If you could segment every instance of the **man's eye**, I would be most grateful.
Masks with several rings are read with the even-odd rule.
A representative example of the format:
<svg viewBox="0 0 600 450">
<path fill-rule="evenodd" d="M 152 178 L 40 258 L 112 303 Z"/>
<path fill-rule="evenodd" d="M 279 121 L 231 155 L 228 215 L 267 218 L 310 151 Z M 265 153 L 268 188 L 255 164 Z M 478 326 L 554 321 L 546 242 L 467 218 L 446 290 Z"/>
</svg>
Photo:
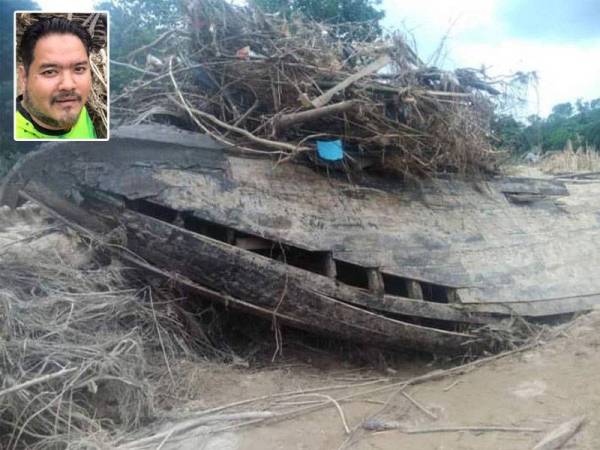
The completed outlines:
<svg viewBox="0 0 600 450">
<path fill-rule="evenodd" d="M 57 74 L 58 72 L 55 70 L 45 70 L 47 71 L 43 71 L 42 74 L 44 76 L 53 76 Z"/>
<path fill-rule="evenodd" d="M 86 72 L 87 71 L 87 67 L 83 66 L 79 67 L 76 67 L 75 69 L 75 73 L 82 74 Z"/>
</svg>

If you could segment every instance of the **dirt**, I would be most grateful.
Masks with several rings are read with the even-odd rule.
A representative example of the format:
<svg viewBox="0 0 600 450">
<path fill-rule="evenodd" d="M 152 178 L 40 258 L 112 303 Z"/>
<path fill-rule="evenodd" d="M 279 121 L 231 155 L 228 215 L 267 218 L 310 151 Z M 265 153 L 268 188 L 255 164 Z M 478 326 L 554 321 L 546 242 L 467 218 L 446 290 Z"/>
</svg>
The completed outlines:
<svg viewBox="0 0 600 450">
<path fill-rule="evenodd" d="M 600 310 L 580 318 L 559 338 L 533 349 L 486 364 L 467 373 L 409 387 L 405 392 L 438 419 L 431 418 L 394 389 L 341 404 L 352 434 L 345 433 L 338 411 L 333 406 L 286 420 L 259 426 L 251 426 L 211 436 L 190 433 L 186 439 L 163 448 L 190 448 L 251 450 L 268 449 L 405 449 L 409 450 L 474 449 L 530 449 L 549 432 L 570 419 L 584 415 L 587 419 L 577 434 L 562 449 L 600 449 L 600 421 L 597 414 L 600 409 Z M 194 388 L 202 400 L 189 402 L 186 407 L 192 410 L 212 407 L 253 397 L 287 391 L 388 377 L 390 373 L 368 368 L 349 368 L 335 355 L 330 355 L 333 363 L 323 370 L 309 364 L 279 364 L 257 370 L 214 365 L 195 372 L 195 382 L 186 386 L 193 397 Z M 447 427 L 483 427 L 532 428 L 540 431 L 534 432 L 506 431 L 406 433 L 401 430 Z M 402 380 L 433 369 L 419 360 L 412 367 L 407 360 L 404 366 L 397 366 L 391 380 Z M 385 431 L 364 430 L 363 424 L 370 418 L 398 428 Z M 382 403 L 390 401 L 384 411 Z"/>
<path fill-rule="evenodd" d="M 198 428 L 180 438 L 163 441 L 162 449 L 248 450 L 289 449 L 436 449 L 531 449 L 544 435 L 570 419 L 584 415 L 587 419 L 579 431 L 562 449 L 600 449 L 600 342 L 600 311 L 595 311 L 580 318 L 565 331 L 563 336 L 540 344 L 537 348 L 488 363 L 463 375 L 447 377 L 408 387 L 405 392 L 421 406 L 416 406 L 396 388 L 389 387 L 392 383 L 448 367 L 448 363 L 434 362 L 428 357 L 400 356 L 388 362 L 374 351 L 367 349 L 363 359 L 373 363 L 359 365 L 346 353 L 288 346 L 283 356 L 272 363 L 265 357 L 260 364 L 199 362 L 179 362 L 172 366 L 176 385 L 159 397 L 162 406 L 171 406 L 170 415 L 183 415 L 250 398 L 323 387 L 321 394 L 337 398 L 361 392 L 366 394 L 340 403 L 351 434 L 345 432 L 340 413 L 332 404 L 319 410 L 264 424 L 231 429 L 225 432 L 207 435 L 207 428 Z M 12 244 L 28 236 L 33 228 L 45 229 L 48 225 L 29 212 L 21 212 L 19 217 L 3 210 L 0 216 L 0 247 L 3 251 L 16 250 Z M 70 238 L 52 233 L 25 244 L 28 251 L 57 251 L 70 258 Z M 540 431 L 481 431 L 435 432 L 444 427 L 483 427 L 532 428 Z M 287 398 L 287 403 L 316 400 L 314 396 L 305 395 Z M 272 402 L 264 408 L 275 413 L 285 409 L 283 403 Z M 410 434 L 405 431 L 426 428 L 431 431 L 420 434 Z M 377 392 L 370 392 L 385 385 L 388 389 Z M 356 383 L 374 382 L 359 388 Z M 344 389 L 329 388 L 346 384 Z M 370 430 L 365 429 L 364 423 L 370 423 Z M 375 431 L 386 426 L 393 429 Z"/>
</svg>

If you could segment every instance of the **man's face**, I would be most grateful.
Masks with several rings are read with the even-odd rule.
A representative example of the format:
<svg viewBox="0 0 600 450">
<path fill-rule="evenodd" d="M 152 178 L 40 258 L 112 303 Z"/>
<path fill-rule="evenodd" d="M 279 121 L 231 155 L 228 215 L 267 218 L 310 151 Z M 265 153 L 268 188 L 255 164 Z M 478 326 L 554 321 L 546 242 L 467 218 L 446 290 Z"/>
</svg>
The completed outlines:
<svg viewBox="0 0 600 450">
<path fill-rule="evenodd" d="M 76 122 L 81 110 L 87 101 L 91 88 L 92 83 L 90 67 L 87 52 L 81 40 L 73 34 L 49 34 L 38 40 L 34 49 L 33 60 L 26 74 L 23 65 L 19 67 L 21 78 L 23 82 L 23 105 L 37 122 L 49 129 L 70 129 Z"/>
</svg>

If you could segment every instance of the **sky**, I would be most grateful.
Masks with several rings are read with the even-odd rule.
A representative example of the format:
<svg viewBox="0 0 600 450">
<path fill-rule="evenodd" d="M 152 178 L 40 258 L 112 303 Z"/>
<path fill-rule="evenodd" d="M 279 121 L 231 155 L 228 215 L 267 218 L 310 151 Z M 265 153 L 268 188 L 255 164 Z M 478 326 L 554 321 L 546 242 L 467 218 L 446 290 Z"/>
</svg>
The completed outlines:
<svg viewBox="0 0 600 450">
<path fill-rule="evenodd" d="M 535 71 L 538 77 L 537 85 L 531 86 L 528 92 L 528 104 L 512 113 L 522 117 L 532 114 L 547 116 L 555 104 L 574 101 L 578 98 L 589 100 L 600 97 L 600 0 L 382 0 L 381 6 L 387 14 L 383 22 L 384 27 L 408 31 L 414 37 L 419 55 L 427 62 L 445 37 L 444 57 L 435 62 L 444 69 L 459 67 L 485 67 L 488 74 L 495 75 Z M 36 0 L 44 10 L 83 11 L 94 9 L 95 0 Z"/>
<path fill-rule="evenodd" d="M 486 67 L 487 73 L 494 75 L 509 74 L 518 71 L 536 71 L 539 83 L 529 89 L 528 104 L 514 114 L 525 117 L 529 114 L 548 115 L 555 104 L 574 101 L 578 98 L 588 100 L 600 97 L 600 0 L 383 0 L 382 6 L 386 13 L 383 26 L 394 28 L 400 27 L 414 35 L 420 56 L 426 61 L 436 50 L 446 35 L 445 55 L 440 66 L 447 69 L 458 67 Z"/>
</svg>

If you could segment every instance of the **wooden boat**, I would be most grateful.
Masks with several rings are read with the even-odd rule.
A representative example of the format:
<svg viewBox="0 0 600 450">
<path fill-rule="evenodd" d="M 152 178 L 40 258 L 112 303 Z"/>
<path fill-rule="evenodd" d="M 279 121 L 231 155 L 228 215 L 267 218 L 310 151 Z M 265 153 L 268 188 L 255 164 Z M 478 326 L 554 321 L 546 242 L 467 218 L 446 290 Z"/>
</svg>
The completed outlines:
<svg viewBox="0 0 600 450">
<path fill-rule="evenodd" d="M 67 142 L 46 144 L 44 149 L 26 156 L 6 177 L 0 189 L 0 203 L 15 206 L 23 197 L 37 202 L 68 223 L 105 241 L 108 236 L 121 236 L 115 247 L 130 262 L 170 277 L 209 298 L 246 312 L 319 333 L 380 345 L 438 352 L 480 351 L 492 344 L 479 329 L 501 328 L 514 316 L 535 320 L 568 316 L 600 304 L 600 280 L 596 274 L 600 263 L 600 184 L 596 180 L 503 178 L 472 181 L 442 178 L 408 186 L 397 180 L 360 173 L 351 179 L 311 163 L 278 163 L 271 159 L 240 154 L 217 144 L 204 136 L 155 125 L 121 129 L 107 142 Z"/>
</svg>

